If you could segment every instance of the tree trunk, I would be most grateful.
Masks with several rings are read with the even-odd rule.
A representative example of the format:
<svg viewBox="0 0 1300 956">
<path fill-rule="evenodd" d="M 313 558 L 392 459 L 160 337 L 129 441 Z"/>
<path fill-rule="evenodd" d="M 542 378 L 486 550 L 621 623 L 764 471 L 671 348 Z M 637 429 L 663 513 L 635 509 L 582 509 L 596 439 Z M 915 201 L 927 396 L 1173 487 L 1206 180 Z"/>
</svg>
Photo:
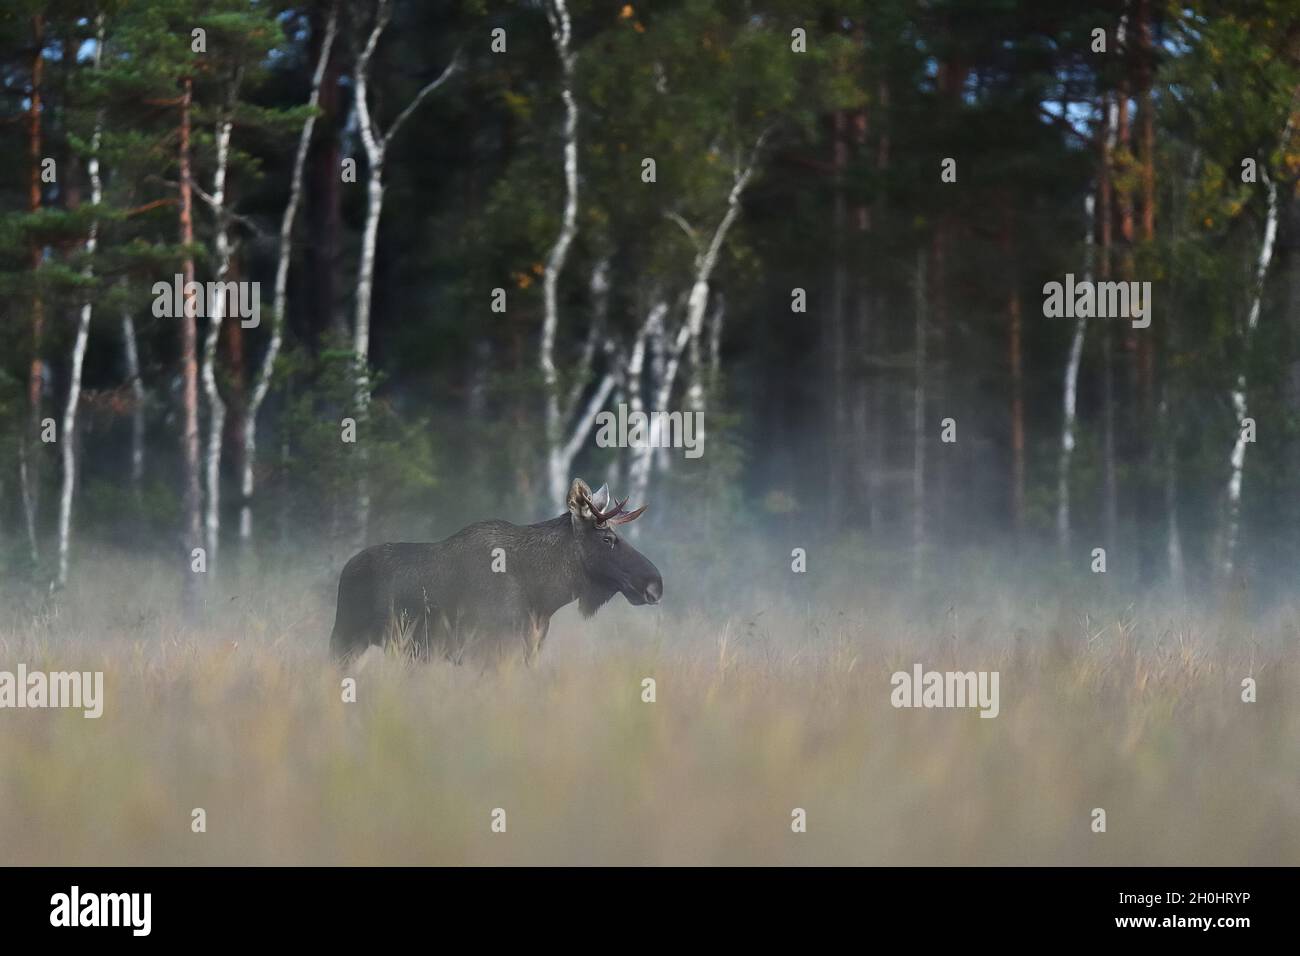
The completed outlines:
<svg viewBox="0 0 1300 956">
<path fill-rule="evenodd" d="M 570 49 L 571 21 L 565 0 L 547 0 L 546 10 L 551 26 L 553 40 L 561 66 L 561 95 L 565 108 L 563 139 L 565 198 L 560 231 L 547 257 L 543 281 L 544 315 L 538 361 L 545 391 L 544 406 L 548 467 L 548 492 L 551 504 L 562 502 L 567 491 L 568 477 L 564 472 L 561 450 L 563 425 L 558 390 L 558 376 L 555 358 L 555 344 L 559 321 L 557 296 L 558 282 L 577 231 L 578 189 L 578 159 L 577 140 L 578 110 L 573 90 L 575 56 Z"/>
<path fill-rule="evenodd" d="M 1266 183 L 1268 199 L 1266 216 L 1262 239 L 1256 265 L 1254 287 L 1242 341 L 1241 366 L 1231 398 L 1236 420 L 1237 433 L 1229 460 L 1230 473 L 1227 489 L 1227 510 L 1224 546 L 1223 572 L 1225 579 L 1231 577 L 1236 564 L 1240 522 L 1240 505 L 1245 463 L 1246 445 L 1243 422 L 1248 416 L 1248 403 L 1247 399 L 1248 379 L 1245 369 L 1250 359 L 1251 345 L 1260 316 L 1267 274 L 1272 262 L 1277 231 L 1279 210 L 1276 183 L 1260 167 Z"/>
<path fill-rule="evenodd" d="M 227 309 L 226 295 L 220 291 L 208 305 L 208 325 L 202 351 L 201 379 L 208 410 L 208 432 L 204 458 L 207 494 L 204 517 L 205 545 L 207 552 L 207 573 L 213 574 L 217 571 L 220 533 L 220 476 L 226 409 L 216 381 L 217 350 Z M 215 247 L 217 260 L 216 282 L 224 284 L 229 274 L 232 255 L 225 191 L 232 127 L 230 108 L 236 95 L 232 88 L 226 110 L 218 122 L 216 132 L 216 160 L 211 203 L 216 223 Z"/>
<path fill-rule="evenodd" d="M 242 320 L 223 323 L 219 354 L 225 356 L 221 361 L 226 368 L 224 396 L 227 405 L 226 432 L 223 438 L 224 446 L 229 452 L 231 460 L 230 471 L 241 479 L 244 471 L 244 429 L 247 419 L 248 381 L 244 327 Z M 233 257 L 227 275 L 227 281 L 241 282 L 239 257 Z"/>
<path fill-rule="evenodd" d="M 1223 550 L 1223 577 L 1230 578 L 1236 565 L 1240 522 L 1240 505 L 1244 473 L 1246 446 L 1243 421 L 1248 415 L 1248 380 L 1246 370 L 1250 360 L 1253 337 L 1261 315 L 1266 281 L 1273 258 L 1279 218 L 1279 202 L 1277 186 L 1270 174 L 1261 167 L 1261 172 L 1267 191 L 1266 217 L 1256 267 L 1252 297 L 1242 338 L 1241 366 L 1231 398 L 1237 422 L 1237 434 L 1230 457 L 1230 475 L 1227 488 L 1226 525 Z M 1285 157 L 1289 149 L 1293 131 L 1296 102 L 1300 97 L 1300 87 L 1296 87 L 1288 105 L 1286 120 L 1280 142 L 1280 155 Z"/>
<path fill-rule="evenodd" d="M 88 298 L 81 307 L 72 353 L 67 399 L 60 433 L 63 471 L 58 521 L 58 565 L 53 587 L 59 589 L 66 586 L 68 578 L 73 500 L 76 484 L 78 451 L 76 439 L 77 414 L 80 396 L 83 366 L 93 308 L 92 302 Z M 102 198 L 99 158 L 103 119 L 102 111 L 97 118 L 91 144 L 91 153 L 88 164 L 92 206 L 98 207 Z M 97 248 L 98 222 L 92 221 L 84 248 L 89 260 L 81 273 L 86 280 L 93 278 L 93 257 Z M 101 65 L 104 40 L 104 19 L 101 13 L 97 18 L 97 33 L 94 60 L 94 70 Z"/>
<path fill-rule="evenodd" d="M 1130 548 L 1137 556 L 1137 561 L 1130 565 L 1136 572 L 1136 580 L 1145 582 L 1149 551 L 1143 509 L 1146 503 L 1142 478 L 1144 437 L 1143 414 L 1139 384 L 1138 333 L 1126 322 L 1118 334 L 1123 360 L 1121 376 L 1117 378 L 1112 372 L 1111 387 L 1121 391 L 1116 405 L 1130 410 L 1129 427 L 1125 429 L 1116 451 L 1125 464 L 1129 491 L 1128 506 L 1137 530 Z M 1119 219 L 1119 261 L 1120 279 L 1128 283 L 1135 279 L 1135 251 L 1136 229 L 1134 166 L 1131 101 L 1134 84 L 1130 75 L 1126 73 L 1120 76 L 1116 100 L 1119 175 L 1112 180 L 1112 188 Z M 1128 19 L 1126 14 L 1117 35 L 1121 51 L 1125 48 Z"/>
<path fill-rule="evenodd" d="M 317 117 L 315 110 L 320 100 L 326 67 L 329 62 L 337 28 L 337 3 L 331 8 L 314 73 L 308 106 L 311 110 L 301 129 L 291 177 L 289 197 L 281 220 L 269 343 L 257 372 L 244 409 L 244 419 L 241 427 L 243 446 L 241 470 L 240 540 L 247 546 L 253 535 L 252 503 L 255 490 L 255 472 L 257 457 L 257 417 L 269 389 L 282 343 L 288 305 L 287 281 L 292 255 L 292 233 L 303 190 L 304 168 Z M 339 175 L 337 168 L 331 173 L 336 181 Z"/>
<path fill-rule="evenodd" d="M 127 377 L 132 393 L 130 472 L 130 482 L 133 495 L 137 505 L 142 504 L 142 486 L 145 456 L 144 439 L 144 419 L 146 395 L 140 369 L 137 341 L 134 321 L 128 308 L 124 307 L 121 314 L 121 321 Z"/>
<path fill-rule="evenodd" d="M 30 557 L 34 565 L 39 559 L 37 523 L 40 488 L 40 455 L 35 440 L 40 431 L 45 366 L 41 354 L 43 344 L 45 319 L 43 300 L 38 286 L 33 293 L 31 317 L 31 341 L 32 345 L 27 392 L 28 406 L 28 424 L 19 443 L 19 478 Z M 39 12 L 32 19 L 34 41 L 28 115 L 28 144 L 29 160 L 28 211 L 34 213 L 42 207 L 41 165 L 42 161 L 42 100 L 44 73 L 45 19 Z M 35 277 L 42 263 L 43 254 L 39 238 L 30 240 L 28 255 L 31 274 Z"/>
<path fill-rule="evenodd" d="M 424 86 L 394 120 L 387 133 L 382 133 L 371 115 L 369 101 L 369 68 L 379 39 L 391 19 L 390 0 L 380 0 L 372 30 L 354 68 L 355 105 L 362 142 L 368 157 L 367 203 L 358 275 L 353 346 L 353 400 L 357 434 L 357 461 L 356 537 L 359 545 L 368 539 L 370 508 L 368 421 L 370 398 L 369 351 L 371 305 L 378 231 L 384 197 L 383 172 L 389 143 L 412 113 L 427 96 L 442 85 L 459 68 L 459 54 L 439 77 Z"/>
<path fill-rule="evenodd" d="M 184 575 L 181 601 L 186 614 L 192 617 L 198 608 L 199 580 L 191 565 L 193 551 L 201 546 L 202 530 L 200 475 L 200 443 L 198 413 L 198 373 L 196 307 L 191 285 L 196 278 L 193 256 L 187 253 L 183 261 L 183 278 L 187 292 L 181 318 L 182 421 L 181 448 L 183 467 L 182 475 Z M 191 115 L 193 99 L 193 82 L 189 76 L 182 80 L 179 126 L 179 190 L 180 194 L 179 239 L 183 246 L 190 247 L 194 241 L 191 175 Z"/>
<path fill-rule="evenodd" d="M 1118 495 L 1115 444 L 1115 428 L 1114 349 L 1111 328 L 1108 322 L 1103 324 L 1102 359 L 1102 403 L 1103 543 L 1110 552 L 1115 548 L 1118 529 Z M 1100 243 L 1099 274 L 1102 281 L 1110 280 L 1112 272 L 1113 208 L 1112 163 L 1118 127 L 1118 105 L 1109 97 L 1106 102 L 1106 132 L 1101 138 L 1101 160 L 1099 164 L 1099 191 Z M 1123 24 L 1121 20 L 1120 34 L 1122 38 Z"/>
<path fill-rule="evenodd" d="M 662 335 L 661 327 L 669 306 L 667 302 L 659 299 L 651 308 L 643 326 L 644 334 L 638 336 L 632 346 L 631 354 L 626 367 L 626 376 L 630 414 L 644 412 L 644 394 L 658 395 L 647 387 L 644 371 L 647 339 L 655 335 Z M 630 496 L 633 502 L 643 502 L 648 487 L 653 456 L 653 449 L 648 443 L 646 447 L 629 449 L 630 460 L 629 473 Z M 628 526 L 629 535 L 634 531 L 633 526 Z"/>
<path fill-rule="evenodd" d="M 300 153 L 304 144 L 308 146 L 303 166 L 295 165 L 299 195 L 305 187 L 312 200 L 303 211 L 306 223 L 304 267 L 305 282 L 299 284 L 307 300 L 301 338 L 314 350 L 319 348 L 322 338 L 328 336 L 338 343 L 348 339 L 348 322 L 337 301 L 337 276 L 339 272 L 339 252 L 343 230 L 341 209 L 340 92 L 341 57 L 330 56 L 337 30 L 338 2 L 332 4 L 324 21 L 317 13 L 312 18 L 312 54 L 316 65 L 308 105 L 319 108 L 306 119 L 299 142 Z M 313 139 L 316 128 L 322 129 L 322 136 Z M 294 186 L 291 179 L 290 198 L 292 202 Z"/>
<path fill-rule="evenodd" d="M 726 210 L 705 245 L 696 246 L 695 271 L 687 301 L 687 313 L 675 336 L 668 344 L 662 372 L 656 374 L 655 388 L 649 393 L 654 401 L 650 412 L 667 411 L 684 356 L 689 361 L 701 362 L 698 342 L 702 336 L 709 297 L 709 285 L 726 238 L 739 215 L 743 196 L 756 168 L 760 151 L 766 138 L 766 132 L 758 138 L 747 161 L 737 161 L 733 184 L 728 196 Z M 632 467 L 634 498 L 641 501 L 647 488 L 653 459 L 660 436 L 658 419 L 652 416 L 649 440 L 646 447 L 636 450 Z M 661 303 L 662 309 L 656 307 L 638 339 L 645 335 L 663 337 L 663 317 L 668 307 Z M 695 231 L 679 219 L 687 234 L 698 241 Z M 695 410 L 688 394 L 688 411 Z M 640 376 L 632 375 L 633 384 Z"/>
<path fill-rule="evenodd" d="M 383 204 L 382 155 L 376 164 L 371 166 L 367 187 L 367 204 L 358 277 L 353 344 L 353 409 L 357 434 L 358 477 L 355 521 L 358 544 L 365 544 L 369 530 L 370 500 L 368 438 L 366 432 L 369 421 L 370 388 L 369 363 L 370 310 L 378 229 Z"/>
<path fill-rule="evenodd" d="M 1058 462 L 1057 540 L 1062 557 L 1069 555 L 1071 529 L 1070 470 L 1075 443 L 1078 379 L 1086 331 L 1086 319 L 1078 316 L 1075 323 L 1065 371 L 1063 399 L 1063 417 L 1061 446 Z M 1085 233 L 1085 264 L 1084 281 L 1090 283 L 1093 278 L 1093 253 L 1096 209 L 1094 196 L 1090 192 L 1085 199 L 1087 222 Z"/>
<path fill-rule="evenodd" d="M 386 0 L 380 0 L 374 25 L 354 70 L 355 103 L 362 140 L 368 158 L 367 199 L 359 262 L 353 333 L 352 397 L 357 443 L 355 522 L 355 542 L 359 548 L 368 540 L 370 507 L 368 435 L 370 392 L 369 363 L 370 318 L 376 247 L 384 193 L 382 182 L 386 140 L 371 119 L 368 95 L 370 62 L 380 37 L 387 25 L 391 12 Z"/>
<path fill-rule="evenodd" d="M 664 321 L 659 321 L 651 328 L 649 342 L 650 348 L 649 383 L 664 382 L 668 367 L 668 348 L 666 327 Z M 661 473 L 668 468 L 668 449 L 656 448 L 651 452 L 647 453 L 653 456 L 653 461 L 648 465 L 647 477 L 657 465 Z M 651 425 L 651 443 L 653 446 L 657 431 L 652 418 Z M 652 398 L 657 393 L 652 386 L 649 393 Z"/>
</svg>

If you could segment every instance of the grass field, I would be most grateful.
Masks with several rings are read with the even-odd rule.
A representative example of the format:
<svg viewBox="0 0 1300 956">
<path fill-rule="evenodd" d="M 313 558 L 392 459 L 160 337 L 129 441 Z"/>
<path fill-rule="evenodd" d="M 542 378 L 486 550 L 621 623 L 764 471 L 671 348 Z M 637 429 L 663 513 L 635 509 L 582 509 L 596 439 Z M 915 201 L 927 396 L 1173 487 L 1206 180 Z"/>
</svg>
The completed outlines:
<svg viewBox="0 0 1300 956">
<path fill-rule="evenodd" d="M 0 669 L 103 670 L 105 714 L 89 721 L 78 711 L 0 710 L 0 860 L 7 864 L 1300 864 L 1300 684 L 1294 612 L 1250 624 L 1212 613 L 1190 618 L 1141 607 L 1102 613 L 992 596 L 975 606 L 911 613 L 900 598 L 861 589 L 831 612 L 786 598 L 704 614 L 681 608 L 633 609 L 618 600 L 590 622 L 562 610 L 535 669 L 413 665 L 375 651 L 348 672 L 357 678 L 357 702 L 343 703 L 340 673 L 324 652 L 334 608 L 320 583 L 266 576 L 247 592 L 214 598 L 204 624 L 187 628 L 175 611 L 175 576 L 123 560 L 106 560 L 101 573 L 44 610 L 13 611 L 0 624 Z M 913 666 L 1000 671 L 1000 716 L 981 720 L 975 710 L 906 710 L 890 706 L 890 674 Z M 1245 676 L 1258 679 L 1258 702 L 1240 701 Z M 1106 809 L 1107 833 L 1091 832 L 1092 809 Z M 191 810 L 206 810 L 206 833 L 191 833 Z M 792 809 L 807 813 L 807 833 L 791 832 Z M 506 810 L 506 833 L 491 830 L 493 809 Z M 642 702 L 642 680 L 656 680 L 656 702 Z"/>
</svg>

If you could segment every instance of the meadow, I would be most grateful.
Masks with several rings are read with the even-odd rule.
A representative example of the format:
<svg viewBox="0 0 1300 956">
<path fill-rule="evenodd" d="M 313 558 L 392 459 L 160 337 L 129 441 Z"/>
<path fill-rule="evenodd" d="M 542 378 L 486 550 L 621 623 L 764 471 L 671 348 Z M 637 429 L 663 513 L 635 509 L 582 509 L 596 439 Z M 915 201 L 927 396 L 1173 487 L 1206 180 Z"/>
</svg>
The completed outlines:
<svg viewBox="0 0 1300 956">
<path fill-rule="evenodd" d="M 106 700 L 100 720 L 73 710 L 0 710 L 0 861 L 6 864 L 1042 864 L 1300 864 L 1300 667 L 1295 656 L 1300 610 L 1283 608 L 1258 618 L 1157 603 L 1100 608 L 1018 597 L 1007 588 L 967 602 L 921 606 L 891 590 L 862 586 L 831 602 L 741 592 L 720 607 L 631 608 L 619 600 L 587 622 L 571 607 L 558 614 L 536 667 L 411 664 L 395 653 L 374 651 L 344 672 L 325 653 L 333 609 L 328 581 L 285 573 L 252 577 L 211 597 L 202 621 L 187 624 L 178 612 L 172 571 L 120 555 L 98 554 L 96 573 L 47 603 L 12 602 L 0 629 L 0 668 L 103 670 Z M 975 710 L 893 708 L 889 675 L 915 665 L 1000 672 L 1000 714 L 983 720 Z M 1243 703 L 1241 680 L 1257 680 L 1258 701 Z M 1093 808 L 1106 810 L 1106 833 L 1092 832 Z M 806 811 L 806 833 L 791 832 L 793 809 Z M 206 833 L 190 829 L 194 807 L 206 811 Z M 356 702 L 342 700 L 345 676 L 356 677 Z M 491 829 L 495 809 L 505 810 L 505 833 Z M 644 679 L 655 681 L 655 702 L 643 702 Z"/>
</svg>

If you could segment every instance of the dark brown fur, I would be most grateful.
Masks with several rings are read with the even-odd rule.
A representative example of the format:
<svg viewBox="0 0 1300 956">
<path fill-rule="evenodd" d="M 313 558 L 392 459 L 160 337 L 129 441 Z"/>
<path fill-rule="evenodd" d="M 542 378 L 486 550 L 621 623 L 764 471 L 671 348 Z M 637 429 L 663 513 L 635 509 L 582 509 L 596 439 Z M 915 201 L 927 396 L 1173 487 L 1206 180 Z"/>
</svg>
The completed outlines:
<svg viewBox="0 0 1300 956">
<path fill-rule="evenodd" d="M 347 659 L 400 633 L 421 657 L 436 655 L 458 661 L 472 644 L 517 642 L 530 662 L 541 648 L 554 612 L 577 599 L 583 616 L 591 616 L 616 593 L 623 593 L 632 604 L 656 603 L 662 595 L 662 578 L 653 564 L 616 534 L 611 522 L 602 521 L 590 510 L 591 491 L 578 479 L 569 493 L 569 512 L 548 521 L 522 527 L 502 521 L 478 522 L 437 543 L 387 543 L 364 549 L 347 562 L 340 576 L 336 618 L 329 645 L 336 658 Z M 503 557 L 505 571 L 493 571 L 493 565 Z"/>
</svg>

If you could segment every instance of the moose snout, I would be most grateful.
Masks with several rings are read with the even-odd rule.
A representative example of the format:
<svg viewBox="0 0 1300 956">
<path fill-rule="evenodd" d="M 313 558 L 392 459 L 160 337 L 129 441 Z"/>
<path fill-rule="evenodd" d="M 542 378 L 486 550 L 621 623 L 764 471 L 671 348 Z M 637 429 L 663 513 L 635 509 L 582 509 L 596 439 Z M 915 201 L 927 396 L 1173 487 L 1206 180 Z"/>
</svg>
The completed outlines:
<svg viewBox="0 0 1300 956">
<path fill-rule="evenodd" d="M 656 577 L 645 586 L 644 593 L 644 597 L 647 604 L 654 604 L 658 603 L 662 596 L 663 590 L 662 578 Z"/>
</svg>

